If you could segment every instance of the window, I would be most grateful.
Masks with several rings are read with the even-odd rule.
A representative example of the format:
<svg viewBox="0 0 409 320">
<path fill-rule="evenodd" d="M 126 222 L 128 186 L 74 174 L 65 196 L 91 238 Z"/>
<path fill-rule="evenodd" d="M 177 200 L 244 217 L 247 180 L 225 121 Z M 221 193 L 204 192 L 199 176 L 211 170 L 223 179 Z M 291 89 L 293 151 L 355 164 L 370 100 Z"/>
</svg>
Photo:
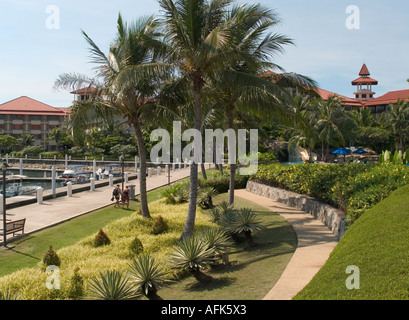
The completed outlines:
<svg viewBox="0 0 409 320">
<path fill-rule="evenodd" d="M 30 118 L 30 120 L 37 120 L 37 121 L 42 119 L 42 116 L 40 115 L 31 115 Z"/>
<path fill-rule="evenodd" d="M 23 129 L 23 125 L 19 124 L 13 124 L 12 127 L 13 130 L 22 130 Z"/>
<path fill-rule="evenodd" d="M 31 130 L 41 130 L 41 125 L 31 125 Z"/>
<path fill-rule="evenodd" d="M 59 116 L 48 116 L 48 119 L 46 120 L 51 121 L 59 121 Z"/>
<path fill-rule="evenodd" d="M 368 96 L 366 94 L 362 94 L 362 98 L 366 98 Z"/>
</svg>

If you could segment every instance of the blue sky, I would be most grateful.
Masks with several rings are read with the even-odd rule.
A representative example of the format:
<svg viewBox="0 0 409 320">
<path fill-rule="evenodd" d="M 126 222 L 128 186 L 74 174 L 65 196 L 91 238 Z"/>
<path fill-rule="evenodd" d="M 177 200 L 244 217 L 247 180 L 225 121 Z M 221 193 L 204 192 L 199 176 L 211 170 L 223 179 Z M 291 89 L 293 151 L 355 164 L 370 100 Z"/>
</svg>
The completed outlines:
<svg viewBox="0 0 409 320">
<path fill-rule="evenodd" d="M 409 2 L 400 0 L 379 1 L 361 0 L 258 0 L 243 0 L 236 3 L 259 3 L 276 11 L 280 17 L 282 22 L 278 28 L 272 31 L 284 34 L 294 40 L 296 46 L 287 46 L 284 54 L 277 57 L 275 62 L 289 72 L 295 72 L 309 76 L 318 82 L 321 88 L 347 96 L 352 98 L 354 89 L 350 82 L 358 77 L 358 73 L 363 63 L 367 65 L 372 77 L 379 81 L 379 85 L 374 87 L 377 97 L 391 90 L 409 89 L 409 85 L 406 81 L 409 76 Z M 159 14 L 159 7 L 156 0 L 118 0 L 114 1 L 100 0 L 72 1 L 49 0 L 0 0 L 0 104 L 22 96 L 27 96 L 56 107 L 68 107 L 72 101 L 72 95 L 65 91 L 55 92 L 52 87 L 59 74 L 70 72 L 77 72 L 92 75 L 94 65 L 90 64 L 87 45 L 81 34 L 81 28 L 106 52 L 115 34 L 117 16 L 120 11 L 126 21 L 133 20 L 143 15 Z M 352 13 L 345 13 L 349 5 L 355 5 L 359 10 L 359 29 L 348 29 L 345 23 Z M 56 7 L 59 12 L 59 29 L 49 29 L 46 22 L 55 24 L 56 20 L 49 20 L 56 11 L 45 11 Z"/>
</svg>

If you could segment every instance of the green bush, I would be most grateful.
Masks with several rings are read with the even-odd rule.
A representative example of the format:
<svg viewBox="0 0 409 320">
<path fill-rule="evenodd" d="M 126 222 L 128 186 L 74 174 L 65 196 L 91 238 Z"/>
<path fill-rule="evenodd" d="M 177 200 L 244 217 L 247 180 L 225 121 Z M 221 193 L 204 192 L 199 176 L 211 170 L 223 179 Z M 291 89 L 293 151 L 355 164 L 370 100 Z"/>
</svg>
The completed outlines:
<svg viewBox="0 0 409 320">
<path fill-rule="evenodd" d="M 140 241 L 138 237 L 134 237 L 136 238 L 131 242 L 130 247 L 130 251 L 132 256 L 137 255 L 143 252 L 143 245 L 141 241 Z"/>
<path fill-rule="evenodd" d="M 42 261 L 45 266 L 52 266 L 50 265 L 60 266 L 60 259 L 56 252 L 53 249 L 51 245 L 50 245 L 49 249 L 45 252 L 43 256 Z"/>
<path fill-rule="evenodd" d="M 252 180 L 269 185 L 302 194 L 308 195 L 338 208 L 347 213 L 347 221 L 351 224 L 364 212 L 378 202 L 389 195 L 389 193 L 398 188 L 409 183 L 409 167 L 390 163 L 367 164 L 361 163 L 352 163 L 340 165 L 327 165 L 313 164 L 305 163 L 307 164 L 292 165 L 288 166 L 279 164 L 260 165 L 256 174 L 251 177 Z"/>
<path fill-rule="evenodd" d="M 21 151 L 23 155 L 34 156 L 38 156 L 44 151 L 43 147 L 39 146 L 29 146 L 27 147 L 26 147 Z"/>
<path fill-rule="evenodd" d="M 79 273 L 79 267 L 75 268 L 74 273 L 69 282 L 67 292 L 67 297 L 74 300 L 80 299 L 83 296 L 84 292 L 84 281 L 82 277 Z"/>
</svg>

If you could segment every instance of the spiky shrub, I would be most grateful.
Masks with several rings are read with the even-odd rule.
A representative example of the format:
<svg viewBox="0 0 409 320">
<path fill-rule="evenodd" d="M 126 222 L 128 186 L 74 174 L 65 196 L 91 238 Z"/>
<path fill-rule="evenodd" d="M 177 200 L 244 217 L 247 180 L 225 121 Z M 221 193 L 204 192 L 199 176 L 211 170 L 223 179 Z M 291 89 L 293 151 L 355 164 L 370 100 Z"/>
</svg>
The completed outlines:
<svg viewBox="0 0 409 320">
<path fill-rule="evenodd" d="M 100 227 L 99 231 L 94 240 L 94 244 L 96 248 L 97 247 L 105 245 L 109 245 L 111 241 L 110 240 L 106 233 Z"/>
<path fill-rule="evenodd" d="M 172 253 L 171 251 L 169 261 L 171 266 L 175 269 L 182 271 L 187 269 L 195 278 L 195 279 L 202 283 L 207 283 L 214 279 L 210 276 L 205 274 L 201 270 L 206 268 L 214 262 L 214 249 L 209 247 L 199 238 L 195 236 L 191 236 L 179 240 Z"/>
<path fill-rule="evenodd" d="M 46 267 L 51 265 L 60 266 L 61 261 L 58 255 L 53 249 L 51 245 L 50 245 L 49 249 L 44 253 L 42 260 L 43 263 Z"/>
<path fill-rule="evenodd" d="M 80 268 L 78 266 L 74 271 L 74 273 L 69 282 L 67 293 L 68 298 L 75 300 L 79 299 L 83 296 L 84 292 L 84 281 L 82 277 L 79 273 Z"/>
<path fill-rule="evenodd" d="M 189 182 L 179 182 L 174 184 L 173 184 L 165 189 L 161 194 L 162 197 L 164 197 L 167 204 L 178 204 L 187 202 L 189 198 Z"/>
<path fill-rule="evenodd" d="M 136 299 L 139 295 L 139 294 L 129 280 L 131 279 L 122 272 L 114 270 L 115 271 L 107 271 L 104 273 L 100 273 L 100 277 L 92 277 L 88 284 L 87 297 L 88 299 L 97 300 L 125 300 Z"/>
<path fill-rule="evenodd" d="M 227 216 L 225 220 L 223 221 L 223 225 L 226 231 L 232 234 L 237 235 L 243 234 L 248 244 L 248 245 L 252 247 L 256 245 L 254 242 L 252 235 L 254 232 L 261 229 L 261 225 L 259 224 L 259 220 L 257 216 L 252 209 L 246 208 L 241 208 L 241 209 Z"/>
<path fill-rule="evenodd" d="M 168 282 L 168 272 L 164 271 L 164 266 L 159 263 L 155 258 L 148 255 L 142 255 L 133 260 L 129 267 L 129 272 L 131 280 L 134 285 L 141 290 L 142 294 L 146 296 L 150 300 L 163 300 L 157 293 L 161 286 Z"/>
<path fill-rule="evenodd" d="M 219 228 L 207 228 L 201 232 L 199 236 L 202 242 L 206 244 L 208 248 L 214 250 L 214 261 L 211 265 L 215 264 L 215 265 L 219 264 L 216 261 L 222 258 L 222 254 L 227 254 L 229 248 L 232 244 L 231 238 L 227 235 L 225 231 Z"/>
<path fill-rule="evenodd" d="M 132 256 L 137 255 L 143 252 L 143 245 L 141 241 L 140 241 L 138 237 L 134 237 L 136 238 L 131 242 L 130 247 L 129 249 Z"/>
<path fill-rule="evenodd" d="M 233 211 L 233 206 L 231 205 L 226 201 L 222 201 L 217 205 L 213 208 L 204 212 L 208 217 L 211 222 L 218 224 L 222 224 L 222 221 L 225 215 L 228 214 Z"/>
<path fill-rule="evenodd" d="M 156 235 L 166 232 L 168 228 L 168 226 L 166 222 L 161 215 L 159 215 L 154 222 L 152 226 L 152 233 Z"/>
<path fill-rule="evenodd" d="M 213 197 L 217 194 L 217 191 L 212 187 L 199 187 L 198 192 L 197 202 L 200 207 L 204 209 L 210 209 L 214 207 L 213 203 L 212 202 Z"/>
</svg>

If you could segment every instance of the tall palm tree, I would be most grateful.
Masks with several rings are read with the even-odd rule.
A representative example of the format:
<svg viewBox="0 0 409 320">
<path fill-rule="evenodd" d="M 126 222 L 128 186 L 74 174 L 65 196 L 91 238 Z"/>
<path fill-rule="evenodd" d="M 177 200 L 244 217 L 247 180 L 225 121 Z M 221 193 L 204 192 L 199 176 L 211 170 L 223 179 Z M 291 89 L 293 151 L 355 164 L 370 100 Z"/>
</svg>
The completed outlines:
<svg viewBox="0 0 409 320">
<path fill-rule="evenodd" d="M 159 39 L 160 35 L 158 31 L 159 25 L 153 16 L 141 18 L 129 26 L 124 22 L 119 14 L 117 27 L 118 31 L 117 36 L 111 45 L 108 54 L 104 54 L 88 35 L 83 31 L 84 36 L 90 47 L 92 61 L 98 65 L 98 80 L 75 74 L 62 75 L 56 82 L 56 87 L 80 87 L 86 84 L 97 87 L 100 89 L 93 99 L 82 106 L 87 105 L 98 114 L 103 114 L 102 118 L 118 115 L 126 120 L 126 122 L 134 128 L 136 136 L 140 159 L 140 170 L 141 174 L 140 185 L 141 211 L 144 217 L 150 218 L 150 214 L 147 201 L 146 178 L 146 162 L 147 158 L 145 144 L 143 137 L 143 123 L 142 118 L 147 111 L 154 106 L 154 98 L 157 93 L 158 82 L 163 74 L 163 64 L 156 62 L 163 48 Z M 78 112 L 87 113 L 79 107 Z"/>
<path fill-rule="evenodd" d="M 283 35 L 269 33 L 270 29 L 275 28 L 280 21 L 276 13 L 259 5 L 242 5 L 234 6 L 229 14 L 229 19 L 234 23 L 232 36 L 230 40 L 235 54 L 230 55 L 223 72 L 219 73 L 212 85 L 217 92 L 215 96 L 220 98 L 221 107 L 225 113 L 227 121 L 227 129 L 237 129 L 234 123 L 237 114 L 250 112 L 261 118 L 272 117 L 277 117 L 283 121 L 287 120 L 288 116 L 284 101 L 289 97 L 289 87 L 312 88 L 316 86 L 315 82 L 304 76 L 293 73 L 287 73 L 279 66 L 272 61 L 278 53 L 283 53 L 284 45 L 293 44 L 292 40 Z M 229 204 L 234 204 L 234 194 L 235 174 L 237 165 L 234 161 L 230 165 Z M 279 81 L 263 75 L 272 75 L 279 76 Z M 272 70 L 280 70 L 280 74 L 273 73 Z"/>
<path fill-rule="evenodd" d="M 194 129 L 201 132 L 202 108 L 202 93 L 208 76 L 220 66 L 226 58 L 226 54 L 229 50 L 231 31 L 229 22 L 226 18 L 226 10 L 230 3 L 230 0 L 158 0 L 163 12 L 161 20 L 164 28 L 165 38 L 171 49 L 171 57 L 182 77 L 189 79 L 192 87 L 194 105 Z M 182 233 L 182 238 L 193 234 L 196 212 L 198 180 L 198 164 L 195 160 L 190 167 L 190 193 L 187 217 L 184 229 Z M 201 150 L 195 150 L 196 154 L 201 154 Z"/>
</svg>

